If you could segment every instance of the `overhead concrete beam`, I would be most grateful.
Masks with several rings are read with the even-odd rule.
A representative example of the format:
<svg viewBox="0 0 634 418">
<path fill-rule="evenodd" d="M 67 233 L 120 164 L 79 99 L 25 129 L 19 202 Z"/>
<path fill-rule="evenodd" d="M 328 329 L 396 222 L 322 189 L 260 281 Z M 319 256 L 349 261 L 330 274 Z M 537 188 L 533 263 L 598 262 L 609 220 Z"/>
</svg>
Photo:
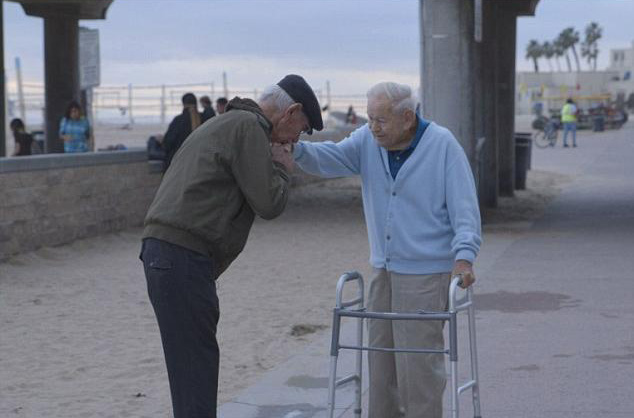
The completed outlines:
<svg viewBox="0 0 634 418">
<path fill-rule="evenodd" d="M 113 0 L 10 0 L 21 4 L 26 14 L 31 16 L 64 18 L 64 17 L 80 19 L 105 19 L 108 8 Z"/>
<path fill-rule="evenodd" d="M 533 16 L 535 12 L 539 0 L 496 0 L 504 10 L 517 16 Z"/>
</svg>

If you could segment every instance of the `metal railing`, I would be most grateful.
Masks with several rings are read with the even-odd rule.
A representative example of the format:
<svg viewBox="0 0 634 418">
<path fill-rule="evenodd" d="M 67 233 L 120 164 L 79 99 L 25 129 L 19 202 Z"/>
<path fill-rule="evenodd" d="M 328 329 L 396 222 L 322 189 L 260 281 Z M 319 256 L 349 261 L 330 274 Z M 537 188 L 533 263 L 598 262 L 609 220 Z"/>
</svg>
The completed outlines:
<svg viewBox="0 0 634 418">
<path fill-rule="evenodd" d="M 174 116 L 181 112 L 182 107 L 181 100 L 182 95 L 188 92 L 194 93 L 197 97 L 208 95 L 213 103 L 218 97 L 225 96 L 225 90 L 216 88 L 213 82 L 203 82 L 199 83 L 150 85 L 115 85 L 93 88 L 93 120 L 97 123 L 135 124 L 154 123 L 166 124 Z M 28 125 L 41 124 L 44 119 L 45 97 L 44 85 L 37 83 L 23 83 L 21 97 L 15 89 L 7 89 L 7 118 L 21 117 Z M 364 115 L 367 101 L 365 94 L 331 94 L 328 84 L 325 88 L 315 89 L 315 93 L 322 107 L 328 106 L 328 110 L 347 111 L 349 106 L 353 106 L 357 114 Z M 229 99 L 235 96 L 254 99 L 259 97 L 261 89 L 227 89 Z"/>
</svg>

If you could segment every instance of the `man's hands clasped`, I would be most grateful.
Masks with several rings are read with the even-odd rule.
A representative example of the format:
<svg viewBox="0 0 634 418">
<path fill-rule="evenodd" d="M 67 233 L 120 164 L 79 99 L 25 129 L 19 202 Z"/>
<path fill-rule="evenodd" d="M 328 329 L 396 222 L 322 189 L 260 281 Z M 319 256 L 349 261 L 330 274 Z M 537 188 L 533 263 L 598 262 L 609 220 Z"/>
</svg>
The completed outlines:
<svg viewBox="0 0 634 418">
<path fill-rule="evenodd" d="M 292 150 L 292 144 L 284 144 L 274 143 L 271 145 L 272 155 L 272 160 L 281 163 L 286 169 L 289 173 L 293 171 L 294 167 L 294 160 Z"/>
</svg>

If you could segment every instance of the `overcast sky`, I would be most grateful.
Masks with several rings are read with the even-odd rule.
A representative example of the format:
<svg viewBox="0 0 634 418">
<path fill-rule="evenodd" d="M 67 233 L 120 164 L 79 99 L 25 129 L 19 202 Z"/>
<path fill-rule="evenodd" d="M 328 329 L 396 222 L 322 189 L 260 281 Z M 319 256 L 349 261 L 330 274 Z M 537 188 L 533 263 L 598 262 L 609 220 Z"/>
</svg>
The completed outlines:
<svg viewBox="0 0 634 418">
<path fill-rule="evenodd" d="M 334 93 L 364 93 L 371 84 L 389 79 L 417 86 L 419 82 L 419 45 L 418 0 L 119 0 L 115 0 L 109 9 L 105 21 L 82 21 L 80 25 L 100 29 L 102 85 L 214 82 L 219 88 L 222 82 L 222 72 L 226 70 L 231 88 L 261 88 L 292 72 L 303 74 L 314 87 L 322 88 L 329 79 Z M 566 26 L 573 26 L 581 32 L 590 21 L 596 21 L 603 29 L 604 36 L 600 41 L 599 69 L 608 65 L 608 49 L 629 47 L 634 39 L 634 0 L 540 0 L 535 17 L 523 17 L 518 20 L 518 70 L 532 70 L 532 64 L 524 59 L 524 49 L 530 39 L 551 40 Z M 43 19 L 26 16 L 19 4 L 4 1 L 5 65 L 9 83 L 15 79 L 15 56 L 21 57 L 24 81 L 41 82 L 43 78 Z"/>
</svg>

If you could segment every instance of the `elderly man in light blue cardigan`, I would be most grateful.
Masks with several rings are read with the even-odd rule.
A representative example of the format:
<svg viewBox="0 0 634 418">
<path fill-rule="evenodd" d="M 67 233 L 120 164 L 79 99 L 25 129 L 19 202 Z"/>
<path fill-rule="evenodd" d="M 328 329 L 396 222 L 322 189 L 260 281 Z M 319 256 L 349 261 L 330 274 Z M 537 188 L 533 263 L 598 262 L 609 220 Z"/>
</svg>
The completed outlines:
<svg viewBox="0 0 634 418">
<path fill-rule="evenodd" d="M 371 252 L 370 262 L 374 269 L 369 288 L 368 307 L 371 311 L 410 312 L 420 310 L 441 311 L 447 308 L 448 288 L 452 275 L 462 274 L 464 288 L 476 281 L 472 266 L 481 245 L 481 227 L 477 196 L 471 169 L 463 149 L 449 130 L 417 116 L 411 88 L 388 81 L 372 87 L 368 93 L 368 123 L 340 142 L 298 143 L 294 150 L 295 161 L 302 170 L 321 177 L 361 176 L 364 210 Z M 369 352 L 370 391 L 369 396 L 369 418 L 442 418 L 442 396 L 447 382 L 443 354 L 420 354 Z M 378 347 L 411 347 L 440 348 L 444 346 L 442 323 L 435 321 L 391 321 L 369 320 L 369 344 Z"/>
</svg>

